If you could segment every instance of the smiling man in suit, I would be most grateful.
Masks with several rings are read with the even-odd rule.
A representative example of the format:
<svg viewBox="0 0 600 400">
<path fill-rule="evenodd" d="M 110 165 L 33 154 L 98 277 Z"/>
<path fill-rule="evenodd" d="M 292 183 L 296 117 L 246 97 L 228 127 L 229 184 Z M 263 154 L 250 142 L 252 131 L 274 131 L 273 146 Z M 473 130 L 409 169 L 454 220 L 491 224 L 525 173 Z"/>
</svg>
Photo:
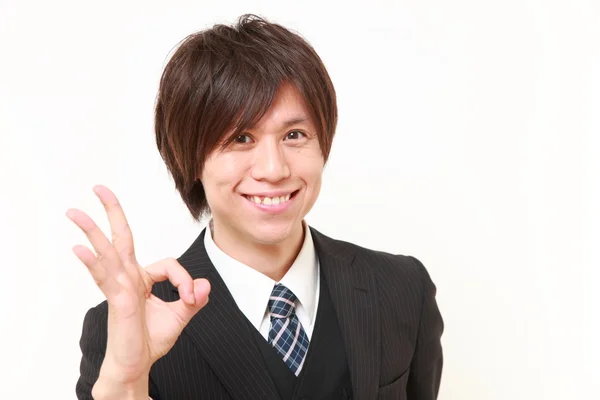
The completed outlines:
<svg viewBox="0 0 600 400">
<path fill-rule="evenodd" d="M 106 209 L 113 234 L 110 241 L 85 213 L 71 208 L 66 215 L 85 232 L 95 251 L 75 245 L 74 252 L 88 268 L 107 300 L 86 313 L 80 345 L 83 355 L 76 390 L 79 399 L 153 399 L 171 400 L 204 399 L 270 400 L 307 399 L 387 399 L 432 400 L 437 397 L 442 367 L 441 335 L 444 327 L 435 299 L 435 287 L 423 265 L 413 257 L 378 252 L 333 239 L 308 226 L 304 218 L 319 197 L 323 169 L 329 155 L 337 121 L 336 94 L 322 60 L 305 40 L 283 27 L 254 16 L 242 16 L 235 26 L 218 25 L 189 36 L 181 43 L 164 70 L 157 99 L 155 123 L 157 145 L 182 198 L 195 220 L 208 215 L 211 222 L 179 259 L 166 259 L 142 269 L 136 261 L 131 231 L 116 196 L 105 186 L 94 187 Z"/>
</svg>

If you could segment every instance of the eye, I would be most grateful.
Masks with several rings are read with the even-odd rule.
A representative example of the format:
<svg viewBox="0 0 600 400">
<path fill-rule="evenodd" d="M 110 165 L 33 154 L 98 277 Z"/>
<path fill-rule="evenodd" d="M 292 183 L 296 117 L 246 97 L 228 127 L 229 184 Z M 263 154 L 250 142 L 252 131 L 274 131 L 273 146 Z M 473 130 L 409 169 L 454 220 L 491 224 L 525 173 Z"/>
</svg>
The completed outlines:
<svg viewBox="0 0 600 400">
<path fill-rule="evenodd" d="M 286 136 L 285 140 L 296 140 L 306 136 L 303 132 L 299 131 L 290 131 Z"/>
<path fill-rule="evenodd" d="M 252 140 L 250 136 L 247 134 L 241 134 L 237 136 L 236 136 L 233 141 L 235 143 L 241 143 L 243 144 L 248 143 Z"/>
</svg>

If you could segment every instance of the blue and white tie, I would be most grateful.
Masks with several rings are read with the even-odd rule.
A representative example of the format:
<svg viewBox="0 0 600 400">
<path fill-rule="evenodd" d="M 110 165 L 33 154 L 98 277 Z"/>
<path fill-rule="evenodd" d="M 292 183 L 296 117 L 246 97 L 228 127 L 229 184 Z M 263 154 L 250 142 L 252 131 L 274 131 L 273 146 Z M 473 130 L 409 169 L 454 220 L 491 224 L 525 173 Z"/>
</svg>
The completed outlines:
<svg viewBox="0 0 600 400">
<path fill-rule="evenodd" d="M 276 284 L 272 292 L 268 305 L 271 323 L 269 334 L 268 341 L 281 356 L 286 364 L 297 377 L 304 362 L 309 344 L 309 339 L 298 318 L 295 312 L 295 306 L 296 296 L 286 287 L 280 284 Z"/>
</svg>

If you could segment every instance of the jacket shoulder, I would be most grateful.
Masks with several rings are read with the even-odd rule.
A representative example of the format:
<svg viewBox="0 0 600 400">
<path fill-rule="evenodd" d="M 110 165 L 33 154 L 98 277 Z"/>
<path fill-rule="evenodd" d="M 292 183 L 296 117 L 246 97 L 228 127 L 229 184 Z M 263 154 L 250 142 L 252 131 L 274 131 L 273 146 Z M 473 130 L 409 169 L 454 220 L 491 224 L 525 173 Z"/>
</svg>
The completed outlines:
<svg viewBox="0 0 600 400">
<path fill-rule="evenodd" d="M 417 258 L 410 255 L 398 254 L 367 248 L 360 245 L 345 241 L 331 238 L 320 233 L 313 228 L 312 232 L 318 244 L 326 248 L 332 253 L 351 258 L 354 265 L 360 268 L 368 268 L 375 276 L 378 281 L 388 283 L 404 286 L 408 284 L 413 287 L 418 287 L 427 286 L 431 279 L 423 263 Z"/>
<path fill-rule="evenodd" d="M 356 254 L 355 262 L 370 268 L 373 273 L 379 278 L 384 280 L 409 282 L 416 284 L 420 284 L 427 272 L 422 262 L 414 256 L 399 254 L 395 254 L 383 251 L 370 249 L 353 244 Z"/>
</svg>

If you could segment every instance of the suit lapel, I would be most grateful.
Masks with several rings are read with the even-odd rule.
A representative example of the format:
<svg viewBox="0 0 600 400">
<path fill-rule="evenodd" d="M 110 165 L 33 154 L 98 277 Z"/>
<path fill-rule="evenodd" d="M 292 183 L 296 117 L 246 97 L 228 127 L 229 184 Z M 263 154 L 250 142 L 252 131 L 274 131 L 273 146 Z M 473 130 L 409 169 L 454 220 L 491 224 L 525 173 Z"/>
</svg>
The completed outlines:
<svg viewBox="0 0 600 400">
<path fill-rule="evenodd" d="M 211 291 L 208 304 L 190 321 L 184 331 L 201 353 L 232 397 L 237 400 L 279 400 L 277 390 L 268 372 L 254 338 L 252 329 L 207 255 L 204 244 L 205 229 L 188 250 L 179 258 L 179 262 L 185 267 L 193 278 L 207 278 L 211 284 Z"/>
<path fill-rule="evenodd" d="M 339 322 L 343 337 L 351 374 L 354 398 L 368 400 L 376 399 L 379 382 L 381 356 L 380 351 L 380 326 L 377 287 L 373 274 L 368 265 L 359 265 L 355 261 L 355 248 L 343 243 L 331 239 L 311 228 L 311 232 L 323 271 L 328 284 L 332 300 Z"/>
</svg>

